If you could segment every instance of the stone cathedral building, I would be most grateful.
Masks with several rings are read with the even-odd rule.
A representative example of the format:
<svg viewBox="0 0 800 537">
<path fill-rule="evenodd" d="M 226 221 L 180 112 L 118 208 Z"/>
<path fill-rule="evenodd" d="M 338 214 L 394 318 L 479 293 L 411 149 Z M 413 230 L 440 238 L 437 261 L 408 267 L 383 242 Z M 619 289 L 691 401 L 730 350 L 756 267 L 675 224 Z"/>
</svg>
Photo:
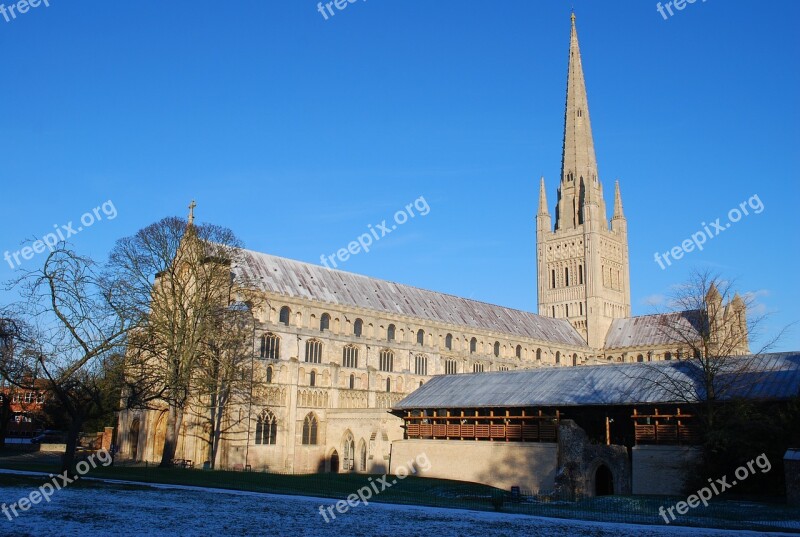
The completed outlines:
<svg viewBox="0 0 800 537">
<path fill-rule="evenodd" d="M 595 154 L 588 102 L 574 17 L 570 42 L 562 165 L 553 217 L 548 204 L 545 180 L 541 181 L 536 224 L 538 266 L 538 314 L 499 306 L 247 250 L 232 271 L 242 281 L 257 282 L 265 305 L 254 312 L 257 322 L 254 343 L 257 403 L 233 412 L 239 433 L 225 437 L 216 467 L 298 473 L 325 471 L 386 472 L 393 443 L 404 438 L 403 421 L 388 411 L 434 376 L 666 360 L 680 356 L 681 347 L 660 335 L 658 315 L 632 318 L 627 230 L 619 184 L 615 186 L 612 217 L 609 221 Z M 118 430 L 120 456 L 139 461 L 160 461 L 167 415 L 165 411 L 121 411 Z M 175 456 L 200 465 L 208 459 L 209 448 L 198 424 L 186 419 Z"/>
</svg>

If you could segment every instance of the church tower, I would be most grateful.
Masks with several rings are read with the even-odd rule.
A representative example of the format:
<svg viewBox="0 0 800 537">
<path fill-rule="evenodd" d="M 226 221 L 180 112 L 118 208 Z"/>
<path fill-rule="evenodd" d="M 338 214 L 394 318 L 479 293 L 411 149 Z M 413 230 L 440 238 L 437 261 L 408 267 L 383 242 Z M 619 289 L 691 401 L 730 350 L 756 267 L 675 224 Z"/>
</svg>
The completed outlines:
<svg viewBox="0 0 800 537">
<path fill-rule="evenodd" d="M 538 311 L 540 315 L 568 319 L 592 348 L 601 349 L 613 319 L 631 316 L 627 224 L 624 214 L 619 184 L 615 183 L 614 216 L 608 222 L 602 184 L 599 179 L 592 134 L 587 96 L 574 14 L 572 18 L 561 176 L 557 196 L 554 227 L 548 208 L 544 178 L 541 178 L 537 218 Z"/>
</svg>

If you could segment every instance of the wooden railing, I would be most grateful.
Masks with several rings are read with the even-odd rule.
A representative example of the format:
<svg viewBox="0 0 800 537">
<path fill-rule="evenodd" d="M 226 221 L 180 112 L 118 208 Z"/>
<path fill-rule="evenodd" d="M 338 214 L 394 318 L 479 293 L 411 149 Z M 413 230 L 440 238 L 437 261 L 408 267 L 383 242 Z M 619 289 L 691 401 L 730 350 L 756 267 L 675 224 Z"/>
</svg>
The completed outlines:
<svg viewBox="0 0 800 537">
<path fill-rule="evenodd" d="M 693 415 L 683 414 L 678 409 L 676 414 L 659 414 L 657 408 L 654 414 L 639 414 L 634 410 L 633 418 L 636 444 L 690 445 L 701 443 L 701 438 L 697 426 L 693 423 Z"/>
<path fill-rule="evenodd" d="M 443 417 L 405 416 L 406 439 L 447 439 L 470 440 L 514 441 L 557 442 L 557 416 L 451 416 Z"/>
</svg>

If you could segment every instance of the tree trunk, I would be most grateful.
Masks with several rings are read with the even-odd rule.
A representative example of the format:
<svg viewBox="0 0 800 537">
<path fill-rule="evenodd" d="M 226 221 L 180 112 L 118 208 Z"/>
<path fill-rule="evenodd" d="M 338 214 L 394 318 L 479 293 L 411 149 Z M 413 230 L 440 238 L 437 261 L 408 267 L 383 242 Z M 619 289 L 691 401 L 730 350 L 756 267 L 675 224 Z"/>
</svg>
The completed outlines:
<svg viewBox="0 0 800 537">
<path fill-rule="evenodd" d="M 166 427 L 164 444 L 161 461 L 159 467 L 171 467 L 176 452 L 178 436 L 182 423 L 183 411 L 174 404 L 170 404 L 168 412 Z"/>
<path fill-rule="evenodd" d="M 83 418 L 78 416 L 72 416 L 71 421 L 66 440 L 66 448 L 62 460 L 61 471 L 71 471 L 74 466 L 76 457 L 75 455 L 78 444 L 79 435 L 83 424 Z"/>
</svg>

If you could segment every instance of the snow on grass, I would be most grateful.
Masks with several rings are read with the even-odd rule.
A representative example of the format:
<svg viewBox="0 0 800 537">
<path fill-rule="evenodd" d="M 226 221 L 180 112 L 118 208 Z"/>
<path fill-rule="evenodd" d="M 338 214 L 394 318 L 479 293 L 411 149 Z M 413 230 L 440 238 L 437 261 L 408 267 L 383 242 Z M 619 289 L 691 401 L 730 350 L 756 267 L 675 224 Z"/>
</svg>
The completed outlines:
<svg viewBox="0 0 800 537">
<path fill-rule="evenodd" d="M 595 537 L 632 536 L 639 537 L 700 536 L 704 537 L 778 535 L 675 527 L 657 527 L 550 519 L 531 516 L 389 504 L 358 505 L 327 523 L 319 513 L 319 505 L 330 506 L 335 500 L 180 486 L 92 482 L 55 492 L 50 503 L 36 505 L 11 522 L 0 513 L 0 535 L 23 537 L 38 535 L 88 536 L 99 535 L 137 536 L 146 535 L 216 536 L 223 537 L 238 535 L 347 536 L 358 537 L 424 535 L 434 537 L 466 536 L 477 535 L 484 537 L 516 535 L 533 536 Z M 0 486 L 0 502 L 8 505 L 29 494 L 35 485 Z"/>
</svg>

